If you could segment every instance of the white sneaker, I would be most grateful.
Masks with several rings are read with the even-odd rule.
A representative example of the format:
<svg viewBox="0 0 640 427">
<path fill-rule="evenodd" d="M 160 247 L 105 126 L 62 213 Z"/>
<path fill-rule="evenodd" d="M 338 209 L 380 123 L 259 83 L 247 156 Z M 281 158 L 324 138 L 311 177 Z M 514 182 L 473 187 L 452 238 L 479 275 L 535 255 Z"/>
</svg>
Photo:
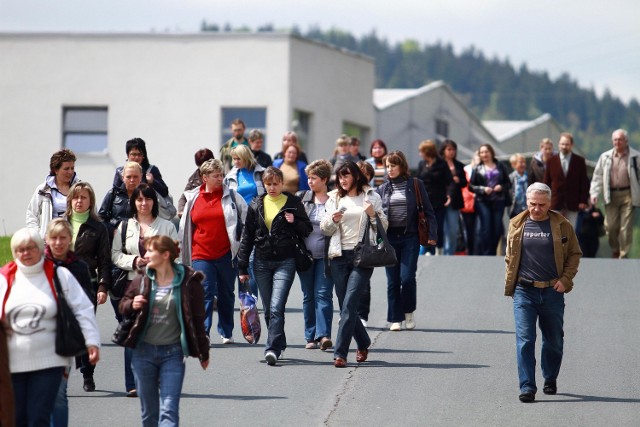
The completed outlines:
<svg viewBox="0 0 640 427">
<path fill-rule="evenodd" d="M 400 331 L 401 329 L 401 322 L 393 322 L 390 327 L 389 330 L 392 331 Z"/>
<path fill-rule="evenodd" d="M 231 337 L 229 338 L 221 337 L 222 339 L 222 344 L 226 345 L 227 344 L 232 344 L 234 343 L 234 339 Z"/>
<path fill-rule="evenodd" d="M 268 351 L 265 355 L 265 361 L 266 361 L 268 365 L 272 366 L 276 365 L 277 360 L 278 358 L 274 352 L 270 351 Z"/>
<path fill-rule="evenodd" d="M 405 325 L 406 329 L 414 329 L 416 326 L 414 315 L 413 311 L 412 313 L 405 313 Z"/>
</svg>

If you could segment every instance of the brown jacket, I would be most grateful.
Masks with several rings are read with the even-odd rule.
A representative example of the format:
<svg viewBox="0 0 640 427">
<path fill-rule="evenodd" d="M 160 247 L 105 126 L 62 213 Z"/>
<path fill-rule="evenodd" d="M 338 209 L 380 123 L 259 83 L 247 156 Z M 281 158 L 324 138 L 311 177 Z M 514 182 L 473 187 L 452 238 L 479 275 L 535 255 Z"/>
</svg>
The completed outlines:
<svg viewBox="0 0 640 427">
<path fill-rule="evenodd" d="M 182 317 L 181 321 L 184 333 L 181 338 L 181 342 L 185 355 L 196 357 L 201 361 L 209 360 L 209 339 L 205 333 L 204 322 L 205 318 L 204 299 L 204 290 L 202 284 L 203 274 L 186 266 L 178 265 L 178 268 L 184 268 L 184 277 L 181 284 L 176 287 L 180 290 L 181 309 Z M 120 302 L 119 309 L 124 318 L 136 313 L 132 306 L 134 297 L 140 294 L 141 283 L 144 279 L 143 295 L 147 301 L 151 301 L 151 279 L 146 275 L 138 275 L 132 280 Z M 146 304 L 138 313 L 135 322 L 125 343 L 125 347 L 135 347 L 140 335 L 145 329 L 149 313 L 149 304 Z"/>
<path fill-rule="evenodd" d="M 8 326 L 3 319 L 0 323 L 0 426 L 5 427 L 10 427 L 15 425 L 15 415 L 14 394 L 12 386 L 12 381 L 9 368 L 9 357 L 7 345 L 7 332 Z"/>
<path fill-rule="evenodd" d="M 572 152 L 569 164 L 567 175 L 565 176 L 563 171 L 559 154 L 552 156 L 547 163 L 544 176 L 544 183 L 548 185 L 552 190 L 551 209 L 558 210 L 566 209 L 572 211 L 578 211 L 580 203 L 588 204 L 589 198 L 589 180 L 587 174 L 586 163 L 584 158 Z"/>
<path fill-rule="evenodd" d="M 554 250 L 554 257 L 559 278 L 568 294 L 573 288 L 573 279 L 577 273 L 580 259 L 582 255 L 576 235 L 572 226 L 562 215 L 557 212 L 549 210 L 548 214 L 550 219 Z M 514 217 L 509 224 L 505 260 L 506 264 L 504 296 L 513 296 L 517 280 L 520 263 L 524 226 L 529 216 L 529 211 L 527 210 Z"/>
</svg>

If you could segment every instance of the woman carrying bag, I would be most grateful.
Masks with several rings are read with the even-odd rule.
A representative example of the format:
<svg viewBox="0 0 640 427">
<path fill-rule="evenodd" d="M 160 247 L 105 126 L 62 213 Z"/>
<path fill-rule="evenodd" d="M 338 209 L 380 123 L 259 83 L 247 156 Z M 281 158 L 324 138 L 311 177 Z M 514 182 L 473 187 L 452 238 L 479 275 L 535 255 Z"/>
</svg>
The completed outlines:
<svg viewBox="0 0 640 427">
<path fill-rule="evenodd" d="M 416 325 L 414 315 L 417 298 L 416 276 L 417 264 L 420 248 L 418 229 L 418 200 L 420 200 L 429 225 L 429 245 L 435 245 L 437 238 L 437 224 L 435 215 L 422 180 L 409 177 L 408 163 L 404 154 L 399 151 L 393 151 L 387 156 L 386 161 L 387 172 L 389 179 L 376 189 L 382 200 L 382 207 L 389 221 L 389 227 L 387 231 L 388 238 L 396 253 L 398 264 L 394 266 L 385 267 L 387 278 L 387 295 L 388 303 L 387 320 L 390 324 L 390 331 L 399 331 L 404 320 L 406 329 L 414 329 Z"/>
<path fill-rule="evenodd" d="M 63 267 L 55 268 L 54 263 L 44 257 L 44 243 L 36 228 L 22 228 L 11 237 L 11 250 L 15 260 L 0 269 L 0 300 L 2 304 L 2 318 L 7 320 L 12 332 L 8 340 L 10 367 L 15 400 L 16 425 L 49 425 L 56 398 L 65 368 L 70 365 L 70 358 L 56 353 L 56 341 L 58 337 L 58 300 L 63 297 L 57 292 L 56 275 L 66 303 L 73 313 L 81 329 L 89 356 L 90 363 L 97 364 L 100 354 L 100 338 L 95 318 L 93 305 L 70 271 Z"/>
<path fill-rule="evenodd" d="M 356 362 L 366 362 L 371 341 L 365 328 L 358 316 L 358 306 L 362 292 L 373 272 L 373 268 L 355 267 L 354 262 L 354 248 L 361 241 L 367 227 L 376 225 L 376 214 L 385 229 L 387 225 L 387 218 L 382 209 L 382 204 L 379 195 L 367 185 L 367 180 L 355 163 L 347 161 L 336 172 L 337 188 L 329 193 L 329 198 L 326 204 L 326 214 L 320 226 L 324 234 L 330 237 L 327 259 L 335 285 L 335 290 L 340 308 L 340 318 L 334 352 L 334 366 L 338 368 L 346 367 L 347 356 L 352 338 L 357 341 Z M 375 239 L 375 228 L 371 235 Z"/>
<path fill-rule="evenodd" d="M 138 311 L 137 318 L 130 331 L 125 345 L 133 347 L 132 364 L 137 391 L 140 398 L 143 426 L 179 425 L 179 404 L 185 372 L 185 360 L 187 356 L 197 357 L 203 370 L 207 369 L 209 362 L 209 340 L 205 333 L 204 324 L 205 315 L 203 297 L 202 274 L 175 262 L 178 256 L 178 243 L 165 235 L 156 235 L 145 239 L 146 274 L 132 281 L 120 302 L 119 308 L 123 317 L 128 318 Z"/>
</svg>

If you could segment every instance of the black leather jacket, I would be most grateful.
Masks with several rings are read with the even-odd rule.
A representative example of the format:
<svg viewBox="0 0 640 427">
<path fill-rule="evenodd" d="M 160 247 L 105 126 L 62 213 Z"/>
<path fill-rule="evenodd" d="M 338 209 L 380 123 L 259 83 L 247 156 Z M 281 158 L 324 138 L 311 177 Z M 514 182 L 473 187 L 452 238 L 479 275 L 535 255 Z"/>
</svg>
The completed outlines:
<svg viewBox="0 0 640 427">
<path fill-rule="evenodd" d="M 164 197 L 168 196 L 169 192 L 168 188 L 166 184 L 163 180 L 162 176 L 158 168 L 154 165 L 150 165 L 147 161 L 145 165 L 141 165 L 143 169 L 142 178 L 141 183 L 147 183 L 146 173 L 151 173 L 154 178 L 153 182 L 151 185 L 154 190 Z M 115 171 L 113 182 L 113 187 L 120 187 L 124 184 L 122 178 L 123 166 L 118 166 Z"/>
<path fill-rule="evenodd" d="M 74 247 L 74 251 L 77 257 L 86 263 L 89 267 L 91 278 L 95 279 L 94 288 L 97 282 L 97 288 L 93 291 L 102 292 L 107 292 L 111 286 L 111 249 L 110 240 L 107 228 L 102 222 L 98 221 L 90 216 L 86 222 L 80 226 Z"/>
<path fill-rule="evenodd" d="M 110 239 L 112 241 L 114 232 L 122 220 L 127 220 L 130 216 L 129 197 L 123 183 L 123 187 L 114 187 L 108 191 L 104 198 L 98 213 L 108 230 Z"/>
<path fill-rule="evenodd" d="M 242 236 L 238 257 L 239 275 L 246 275 L 249 262 L 249 257 L 254 247 L 256 251 L 255 256 L 263 260 L 282 260 L 295 257 L 295 249 L 294 240 L 296 235 L 303 239 L 309 235 L 313 228 L 299 197 L 287 192 L 282 193 L 288 197 L 284 206 L 272 221 L 271 232 L 267 228 L 264 218 L 264 199 L 265 195 L 254 198 L 249 207 Z M 286 210 L 294 214 L 294 223 L 288 223 L 284 217 Z"/>
</svg>

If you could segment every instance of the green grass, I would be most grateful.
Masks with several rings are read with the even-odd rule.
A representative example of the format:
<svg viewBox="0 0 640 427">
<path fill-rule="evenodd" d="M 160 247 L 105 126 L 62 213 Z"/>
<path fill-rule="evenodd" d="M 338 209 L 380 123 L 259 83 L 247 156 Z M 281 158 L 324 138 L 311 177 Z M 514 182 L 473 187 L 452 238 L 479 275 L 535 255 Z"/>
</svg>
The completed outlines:
<svg viewBox="0 0 640 427">
<path fill-rule="evenodd" d="M 13 259 L 10 248 L 10 242 L 11 236 L 5 236 L 0 238 L 0 266 L 4 265 Z"/>
</svg>

